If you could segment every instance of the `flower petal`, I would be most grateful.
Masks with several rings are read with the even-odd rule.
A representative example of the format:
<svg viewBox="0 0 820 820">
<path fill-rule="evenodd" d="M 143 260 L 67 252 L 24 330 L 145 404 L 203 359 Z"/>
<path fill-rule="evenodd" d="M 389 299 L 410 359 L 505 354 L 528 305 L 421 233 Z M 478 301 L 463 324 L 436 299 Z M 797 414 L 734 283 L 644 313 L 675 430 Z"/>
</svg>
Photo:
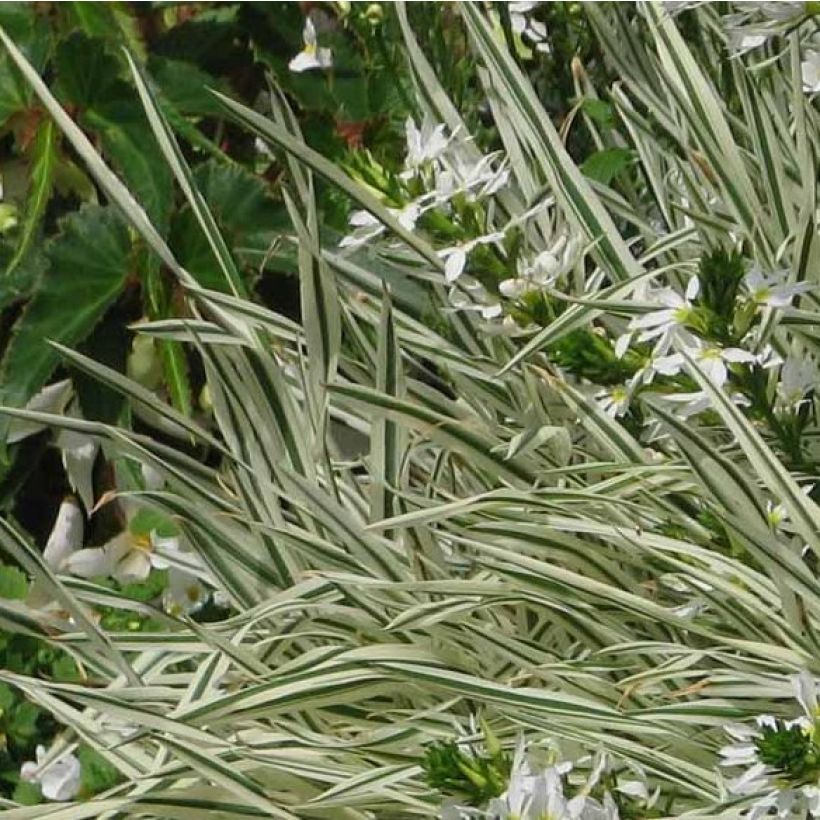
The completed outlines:
<svg viewBox="0 0 820 820">
<path fill-rule="evenodd" d="M 43 559 L 54 572 L 60 572 L 68 558 L 82 546 L 84 525 L 83 515 L 79 506 L 73 498 L 67 498 L 61 504 L 53 527 L 43 553 Z"/>
</svg>

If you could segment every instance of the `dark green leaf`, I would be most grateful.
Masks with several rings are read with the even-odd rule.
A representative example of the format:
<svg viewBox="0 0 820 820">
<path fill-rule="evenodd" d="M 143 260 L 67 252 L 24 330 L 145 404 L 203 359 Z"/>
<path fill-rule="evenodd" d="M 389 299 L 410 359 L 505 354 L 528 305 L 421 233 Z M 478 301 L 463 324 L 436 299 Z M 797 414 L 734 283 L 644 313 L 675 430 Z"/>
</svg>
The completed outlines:
<svg viewBox="0 0 820 820">
<path fill-rule="evenodd" d="M 239 167 L 210 161 L 198 167 L 194 174 L 196 184 L 209 206 L 229 248 L 240 266 L 256 270 L 261 266 L 276 239 L 288 230 L 287 218 L 283 207 L 271 199 L 263 181 Z M 201 230 L 192 211 L 186 206 L 177 215 L 172 226 L 172 246 L 182 264 L 208 289 L 225 290 L 225 279 Z"/>
<path fill-rule="evenodd" d="M 151 56 L 148 66 L 148 73 L 162 92 L 163 97 L 183 114 L 203 116 L 207 115 L 218 116 L 222 113 L 221 108 L 208 89 L 213 88 L 221 89 L 224 85 L 216 78 L 193 63 L 182 60 Z"/>
<path fill-rule="evenodd" d="M 50 36 L 48 22 L 37 13 L 34 4 L 10 2 L 0 4 L 0 24 L 13 39 L 39 72 L 43 70 L 50 46 Z M 32 98 L 32 92 L 5 51 L 0 48 L 0 126 L 12 115 L 28 108 Z"/>
<path fill-rule="evenodd" d="M 58 356 L 45 340 L 54 339 L 70 346 L 76 344 L 86 337 L 121 290 L 129 269 L 131 245 L 126 227 L 114 209 L 91 206 L 70 215 L 62 222 L 62 231 L 50 244 L 47 251 L 50 264 L 39 289 L 18 321 L 0 367 L 0 403 L 21 407 L 45 383 L 57 365 Z"/>
<path fill-rule="evenodd" d="M 129 88 L 120 78 L 120 66 L 116 58 L 106 50 L 104 42 L 78 32 L 58 45 L 55 57 L 55 66 L 58 78 L 55 90 L 63 103 L 69 103 L 84 109 L 88 109 L 122 95 L 128 96 Z"/>
</svg>

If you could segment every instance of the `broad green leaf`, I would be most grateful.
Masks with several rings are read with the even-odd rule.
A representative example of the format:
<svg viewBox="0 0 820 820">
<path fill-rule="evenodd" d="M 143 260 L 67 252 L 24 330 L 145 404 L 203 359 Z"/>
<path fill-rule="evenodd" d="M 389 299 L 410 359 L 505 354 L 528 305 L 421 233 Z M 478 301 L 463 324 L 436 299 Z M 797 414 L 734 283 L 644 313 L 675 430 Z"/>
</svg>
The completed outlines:
<svg viewBox="0 0 820 820">
<path fill-rule="evenodd" d="M 118 215 L 109 208 L 86 207 L 64 219 L 60 234 L 50 242 L 48 249 L 49 267 L 36 293 L 15 325 L 13 336 L 5 352 L 0 369 L 2 376 L 0 403 L 21 406 L 44 384 L 56 367 L 58 360 L 56 351 L 43 342 L 50 339 L 74 346 L 86 337 L 119 294 L 129 272 L 131 247 L 127 229 Z"/>
<path fill-rule="evenodd" d="M 48 23 L 41 15 L 37 14 L 36 8 L 24 2 L 9 2 L 0 4 L 0 28 L 7 30 L 39 72 L 43 70 L 51 47 Z M 31 89 L 15 66 L 9 55 L 2 53 L 0 57 L 0 125 L 4 124 L 12 115 L 25 111 L 30 105 L 32 97 Z"/>
</svg>

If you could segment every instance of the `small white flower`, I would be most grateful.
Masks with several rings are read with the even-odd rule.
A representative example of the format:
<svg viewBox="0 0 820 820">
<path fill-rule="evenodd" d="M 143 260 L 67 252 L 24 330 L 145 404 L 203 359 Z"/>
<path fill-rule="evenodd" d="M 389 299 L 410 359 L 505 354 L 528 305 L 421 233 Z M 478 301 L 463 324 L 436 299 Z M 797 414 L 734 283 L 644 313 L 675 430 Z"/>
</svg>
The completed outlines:
<svg viewBox="0 0 820 820">
<path fill-rule="evenodd" d="M 779 528 L 781 524 L 785 522 L 788 517 L 788 511 L 782 503 L 775 504 L 769 499 L 766 504 L 766 515 L 768 523 L 775 529 Z"/>
<path fill-rule="evenodd" d="M 290 71 L 298 73 L 314 69 L 325 69 L 331 67 L 333 62 L 331 49 L 318 47 L 315 28 L 312 20 L 308 17 L 305 21 L 303 32 L 304 49 L 289 61 L 288 67 Z"/>
<path fill-rule="evenodd" d="M 168 549 L 170 541 L 177 540 L 159 537 L 153 530 L 150 534 L 132 532 L 129 527 L 139 508 L 127 499 L 122 502 L 126 513 L 127 522 L 125 530 L 113 537 L 101 547 L 81 549 L 72 553 L 65 562 L 66 569 L 72 574 L 85 578 L 91 578 L 99 576 L 112 577 L 121 584 L 138 583 L 146 580 L 152 568 L 165 569 L 169 565 L 161 556 L 157 548 Z"/>
<path fill-rule="evenodd" d="M 629 381 L 630 386 L 634 388 L 642 384 L 648 385 L 653 382 L 655 375 L 674 376 L 682 370 L 684 362 L 683 358 L 680 354 L 660 355 L 657 346 L 648 356 L 640 368 Z M 615 352 L 619 359 L 623 354 L 619 354 L 619 349 L 623 348 L 623 336 L 616 341 Z M 630 338 L 627 337 L 627 345 Z"/>
<path fill-rule="evenodd" d="M 385 232 L 386 228 L 373 214 L 364 210 L 356 210 L 349 216 L 349 224 L 354 228 L 353 232 L 342 239 L 338 247 L 358 248 Z M 432 206 L 433 202 L 431 197 L 423 197 L 400 208 L 387 208 L 403 228 L 409 231 L 414 230 L 417 221 L 422 214 Z"/>
<path fill-rule="evenodd" d="M 807 356 L 798 356 L 790 353 L 783 364 L 780 371 L 780 380 L 776 386 L 778 403 L 782 408 L 797 410 L 806 400 L 805 395 L 820 384 L 820 372 L 814 360 Z"/>
<path fill-rule="evenodd" d="M 384 227 L 379 220 L 368 211 L 362 210 L 352 212 L 349 218 L 349 225 L 354 229 L 352 233 L 344 237 L 340 243 L 340 247 L 358 247 L 362 245 L 384 232 Z"/>
<path fill-rule="evenodd" d="M 461 275 L 459 286 L 450 288 L 448 292 L 448 297 L 453 310 L 479 312 L 483 318 L 488 320 L 497 318 L 502 315 L 503 309 L 500 303 L 490 295 L 479 281 L 467 275 Z"/>
<path fill-rule="evenodd" d="M 211 590 L 202 583 L 201 578 L 207 574 L 198 556 L 190 550 L 185 549 L 179 538 L 154 538 L 154 544 L 157 556 L 153 564 L 161 568 L 168 568 L 168 584 L 163 593 L 163 607 L 168 613 L 176 616 L 193 613 L 202 607 L 208 599 Z"/>
<path fill-rule="evenodd" d="M 772 528 L 791 532 L 795 532 L 789 522 L 789 516 L 788 509 L 781 503 L 775 503 L 768 499 L 766 503 L 767 520 Z M 813 483 L 804 485 L 800 488 L 804 495 L 808 496 L 813 490 L 815 485 Z"/>
<path fill-rule="evenodd" d="M 539 6 L 538 2 L 525 2 L 509 2 L 510 19 L 513 32 L 519 35 L 529 44 L 533 45 L 537 51 L 547 53 L 551 50 L 547 39 L 547 30 L 544 23 L 530 18 L 529 13 Z"/>
<path fill-rule="evenodd" d="M 614 387 L 610 390 L 599 394 L 596 398 L 602 410 L 612 418 L 621 417 L 628 411 L 631 399 L 631 392 L 628 385 L 620 385 Z"/>
<path fill-rule="evenodd" d="M 760 268 L 754 266 L 744 277 L 743 281 L 752 299 L 756 304 L 776 308 L 782 308 L 790 306 L 794 296 L 812 289 L 813 285 L 805 282 L 793 283 L 788 283 L 788 270 L 779 270 L 765 276 Z"/>
<path fill-rule="evenodd" d="M 569 238 L 563 234 L 552 247 L 542 251 L 531 261 L 520 257 L 517 264 L 517 277 L 504 280 L 499 284 L 499 291 L 508 298 L 515 299 L 532 290 L 539 290 L 554 285 L 559 278 L 564 275 L 576 264 L 581 248 L 581 241 L 576 237 Z"/>
<path fill-rule="evenodd" d="M 505 235 L 501 232 L 493 232 L 463 243 L 443 249 L 438 252 L 439 257 L 445 260 L 444 273 L 446 282 L 450 284 L 460 277 L 465 267 L 468 254 L 476 247 L 483 244 L 491 244 L 503 240 Z"/>
<path fill-rule="evenodd" d="M 447 127 L 443 124 L 435 124 L 429 116 L 425 116 L 420 130 L 416 125 L 412 117 L 408 117 L 405 123 L 405 128 L 407 147 L 407 155 L 405 161 L 407 172 L 411 174 L 417 169 L 438 158 L 448 146 L 449 140 L 445 132 Z"/>
<path fill-rule="evenodd" d="M 67 565 L 70 557 L 83 546 L 84 516 L 78 503 L 72 498 L 65 498 L 61 504 L 43 552 L 43 560 L 53 572 L 60 573 L 67 570 Z M 58 602 L 54 600 L 47 587 L 41 580 L 35 578 L 26 601 L 29 606 L 54 613 L 61 610 Z M 60 620 L 63 614 L 68 618 L 68 613 L 61 613 Z"/>
<path fill-rule="evenodd" d="M 638 341 L 658 340 L 656 352 L 660 353 L 668 350 L 673 340 L 680 337 L 688 340 L 692 336 L 683 328 L 693 309 L 692 303 L 699 290 L 699 279 L 693 276 L 688 283 L 683 297 L 671 288 L 662 288 L 648 294 L 650 300 L 662 307 L 631 319 L 627 329 L 638 333 Z"/>
<path fill-rule="evenodd" d="M 452 143 L 440 157 L 435 170 L 435 190 L 432 192 L 438 205 L 448 202 L 459 194 L 464 194 L 467 198 L 472 200 L 490 196 L 495 193 L 506 184 L 509 178 L 509 169 L 502 163 L 496 167 L 496 163 L 502 154 L 496 152 L 476 158 L 475 154 L 469 151 L 464 143 Z"/>
<path fill-rule="evenodd" d="M 675 410 L 675 415 L 685 419 L 698 414 L 708 409 L 711 405 L 711 401 L 708 395 L 702 391 L 697 392 L 665 394 L 659 397 L 665 400 L 672 402 L 676 405 Z"/>
<path fill-rule="evenodd" d="M 721 348 L 716 346 L 702 345 L 703 346 L 686 348 L 686 353 L 696 361 L 709 380 L 718 386 L 722 386 L 726 383 L 728 376 L 727 364 L 738 363 L 754 363 L 758 360 L 755 355 L 739 348 Z M 671 370 L 678 373 L 684 362 L 683 354 L 673 354 L 655 363 L 659 372 L 669 374 Z"/>
<path fill-rule="evenodd" d="M 43 795 L 48 800 L 64 802 L 73 799 L 79 791 L 81 780 L 81 767 L 78 759 L 72 754 L 65 754 L 50 763 L 46 763 L 48 756 L 44 746 L 38 745 L 36 749 L 36 762 L 32 761 L 23 763 L 20 773 L 23 780 L 39 784 Z"/>
<path fill-rule="evenodd" d="M 85 578 L 101 576 L 113 578 L 122 584 L 144 582 L 155 563 L 155 557 L 153 553 L 153 540 L 151 536 L 124 531 L 110 539 L 103 547 L 80 549 L 68 558 L 67 567 L 72 574 Z"/>
</svg>

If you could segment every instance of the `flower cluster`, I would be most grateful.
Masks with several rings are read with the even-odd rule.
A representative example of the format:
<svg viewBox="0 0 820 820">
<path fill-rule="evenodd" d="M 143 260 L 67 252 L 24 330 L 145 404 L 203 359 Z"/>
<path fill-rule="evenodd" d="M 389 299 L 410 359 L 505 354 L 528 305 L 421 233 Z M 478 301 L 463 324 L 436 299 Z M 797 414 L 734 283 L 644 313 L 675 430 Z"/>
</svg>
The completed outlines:
<svg viewBox="0 0 820 820">
<path fill-rule="evenodd" d="M 650 390 L 669 403 L 674 413 L 685 418 L 705 412 L 711 407 L 707 396 L 693 381 L 688 368 L 695 367 L 715 385 L 726 389 L 735 402 L 755 418 L 767 421 L 780 435 L 785 450 L 797 439 L 806 414 L 804 406 L 810 401 L 819 373 L 814 358 L 796 344 L 783 356 L 761 341 L 761 327 L 772 310 L 790 310 L 795 300 L 814 286 L 796 281 L 788 269 L 764 271 L 734 251 L 718 250 L 701 258 L 698 273 L 682 280 L 682 284 L 646 285 L 633 303 L 636 312 L 613 342 L 613 353 L 629 366 L 631 377 L 599 394 L 600 405 L 613 417 L 626 415 L 635 406 L 635 397 Z M 650 427 L 647 438 L 654 433 Z"/>
<path fill-rule="evenodd" d="M 623 820 L 628 817 L 649 816 L 658 794 L 649 792 L 642 771 L 615 770 L 608 755 L 602 752 L 573 761 L 563 759 L 556 745 L 545 748 L 528 747 L 523 737 L 519 738 L 511 761 L 486 725 L 484 725 L 484 748 L 468 742 L 435 744 L 428 750 L 423 765 L 429 784 L 441 792 L 454 795 L 446 800 L 441 813 L 442 820 L 559 820 Z"/>
<path fill-rule="evenodd" d="M 793 679 L 796 696 L 803 711 L 803 715 L 791 720 L 785 720 L 768 715 L 759 716 L 753 725 L 730 725 L 725 729 L 734 742 L 721 750 L 722 766 L 731 768 L 746 767 L 744 771 L 726 783 L 729 794 L 751 798 L 751 804 L 744 816 L 752 820 L 769 815 L 773 810 L 778 817 L 820 817 L 820 717 L 815 680 L 805 671 Z"/>
<path fill-rule="evenodd" d="M 393 176 L 370 159 L 354 171 L 372 189 L 379 189 L 385 206 L 405 230 L 424 232 L 437 247 L 452 309 L 475 311 L 485 320 L 500 322 L 487 328 L 491 332 L 519 333 L 538 319 L 543 293 L 561 284 L 582 258 L 582 242 L 567 226 L 556 225 L 540 247 L 532 248 L 522 238 L 529 223 L 543 215 L 547 205 L 541 203 L 501 222 L 496 202 L 503 196 L 519 197 L 511 181 L 507 162 L 499 151 L 483 155 L 472 141 L 448 132 L 446 125 L 434 122 L 427 114 L 419 127 L 411 117 L 405 123 L 406 151 L 403 170 Z M 351 232 L 341 240 L 340 246 L 353 251 L 385 234 L 385 228 L 373 214 L 359 209 L 350 215 Z"/>
</svg>

